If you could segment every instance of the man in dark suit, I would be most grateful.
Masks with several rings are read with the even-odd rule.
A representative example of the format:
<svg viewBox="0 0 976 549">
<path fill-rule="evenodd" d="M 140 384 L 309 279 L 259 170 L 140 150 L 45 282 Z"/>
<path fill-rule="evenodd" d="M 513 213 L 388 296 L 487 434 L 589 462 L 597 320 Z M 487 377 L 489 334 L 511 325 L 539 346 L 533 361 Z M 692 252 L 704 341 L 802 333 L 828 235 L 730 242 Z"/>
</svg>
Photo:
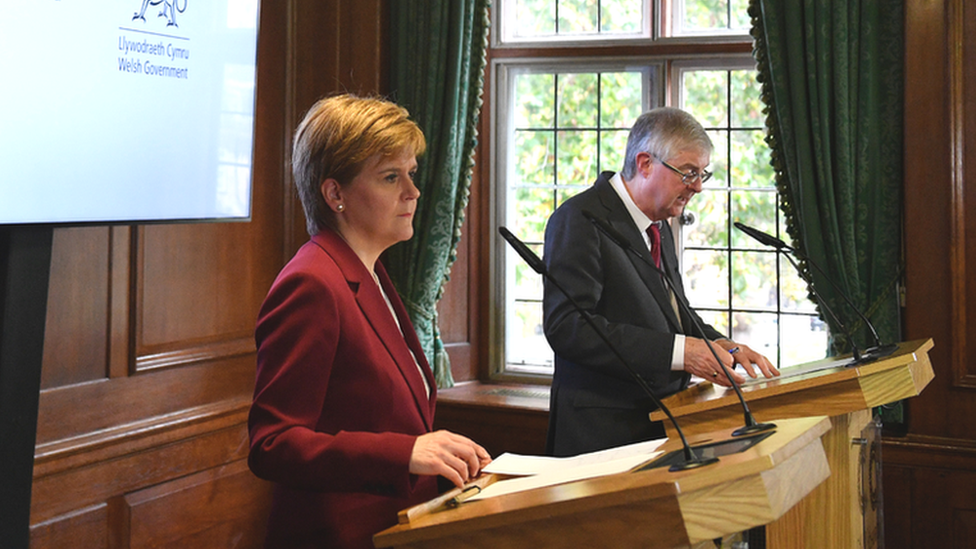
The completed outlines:
<svg viewBox="0 0 976 549">
<path fill-rule="evenodd" d="M 701 337 L 710 339 L 727 367 L 740 363 L 750 376 L 756 377 L 754 365 L 768 378 L 779 374 L 767 359 L 744 344 L 735 343 L 693 314 L 706 333 L 696 333 L 692 320 L 675 302 L 685 301 L 669 219 L 680 214 L 711 174 L 706 171 L 713 145 L 705 131 L 692 116 L 675 108 L 658 108 L 641 115 L 629 134 L 623 170 L 618 174 L 603 172 L 592 187 L 563 203 L 550 218 L 545 232 L 545 261 L 551 274 L 594 319 L 629 363 L 661 398 L 685 388 L 692 374 L 724 386 L 730 385 Z M 573 455 L 664 436 L 663 425 L 652 423 L 647 415 L 656 408 L 631 375 L 560 291 L 547 282 L 544 295 L 544 329 L 556 356 L 551 395 L 547 453 L 559 456 Z M 607 222 L 653 263 L 657 261 L 676 287 L 674 296 L 656 271 L 617 245 L 582 215 L 584 210 Z M 746 379 L 735 371 L 736 382 Z"/>
</svg>

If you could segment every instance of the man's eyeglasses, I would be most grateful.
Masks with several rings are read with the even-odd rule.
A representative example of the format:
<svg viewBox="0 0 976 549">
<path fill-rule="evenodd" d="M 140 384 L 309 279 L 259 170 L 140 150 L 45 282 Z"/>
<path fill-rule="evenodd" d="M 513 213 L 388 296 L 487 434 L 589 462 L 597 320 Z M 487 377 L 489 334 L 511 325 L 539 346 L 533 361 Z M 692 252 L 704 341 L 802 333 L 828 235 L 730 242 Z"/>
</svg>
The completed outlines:
<svg viewBox="0 0 976 549">
<path fill-rule="evenodd" d="M 681 171 L 681 170 L 665 161 L 655 156 L 663 165 L 681 176 L 681 180 L 684 185 L 692 185 L 697 178 L 700 178 L 703 185 L 713 176 L 713 173 L 703 169 L 700 173 L 696 171 L 692 170 L 686 173 Z"/>
</svg>

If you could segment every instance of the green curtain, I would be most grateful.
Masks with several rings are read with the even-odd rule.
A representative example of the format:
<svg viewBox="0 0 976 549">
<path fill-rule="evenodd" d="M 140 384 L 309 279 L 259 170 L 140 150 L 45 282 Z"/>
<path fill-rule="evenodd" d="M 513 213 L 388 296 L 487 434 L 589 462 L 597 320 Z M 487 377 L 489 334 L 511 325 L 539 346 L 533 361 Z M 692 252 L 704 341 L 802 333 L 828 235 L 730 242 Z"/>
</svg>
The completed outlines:
<svg viewBox="0 0 976 549">
<path fill-rule="evenodd" d="M 749 10 L 767 117 L 767 136 L 788 231 L 795 248 L 825 270 L 870 318 L 884 344 L 901 341 L 899 290 L 901 266 L 903 155 L 903 0 L 750 0 Z M 808 264 L 801 263 L 817 292 L 850 331 L 861 350 L 874 344 L 869 331 L 826 279 Z M 849 342 L 829 316 L 822 315 L 832 330 L 831 354 L 850 351 Z"/>
<path fill-rule="evenodd" d="M 406 108 L 425 134 L 429 148 L 419 164 L 416 182 L 421 194 L 414 224 L 414 238 L 389 249 L 383 260 L 405 304 L 434 372 L 439 388 L 453 385 L 449 360 L 440 337 L 436 305 L 441 296 L 456 254 L 465 209 L 468 202 L 484 80 L 489 22 L 489 2 L 485 0 L 394 0 L 391 4 L 391 88 L 393 100 Z"/>
</svg>

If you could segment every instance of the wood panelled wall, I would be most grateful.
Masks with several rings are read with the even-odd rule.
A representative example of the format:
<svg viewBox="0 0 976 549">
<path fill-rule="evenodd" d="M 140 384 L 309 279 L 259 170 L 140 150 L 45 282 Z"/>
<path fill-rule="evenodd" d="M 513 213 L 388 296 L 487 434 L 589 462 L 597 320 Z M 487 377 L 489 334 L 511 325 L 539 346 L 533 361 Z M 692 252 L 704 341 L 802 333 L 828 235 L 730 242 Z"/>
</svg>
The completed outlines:
<svg viewBox="0 0 976 549">
<path fill-rule="evenodd" d="M 187 224 L 68 228 L 55 230 L 31 510 L 31 548 L 260 547 L 269 503 L 269 486 L 248 472 L 246 419 L 254 378 L 253 324 L 260 304 L 280 267 L 306 239 L 302 214 L 292 190 L 288 164 L 292 129 L 316 98 L 340 90 L 374 94 L 386 86 L 386 4 L 381 0 L 278 0 L 261 2 L 252 219 L 249 223 Z"/>
<path fill-rule="evenodd" d="M 976 421 L 976 297 L 976 177 L 976 6 L 962 0 L 906 0 L 906 83 L 905 200 L 906 292 L 905 329 L 907 339 L 934 337 L 935 345 L 930 355 L 937 376 L 921 395 L 908 403 L 909 432 L 905 438 L 886 437 L 883 447 L 885 538 L 887 548 L 976 547 Z"/>
</svg>

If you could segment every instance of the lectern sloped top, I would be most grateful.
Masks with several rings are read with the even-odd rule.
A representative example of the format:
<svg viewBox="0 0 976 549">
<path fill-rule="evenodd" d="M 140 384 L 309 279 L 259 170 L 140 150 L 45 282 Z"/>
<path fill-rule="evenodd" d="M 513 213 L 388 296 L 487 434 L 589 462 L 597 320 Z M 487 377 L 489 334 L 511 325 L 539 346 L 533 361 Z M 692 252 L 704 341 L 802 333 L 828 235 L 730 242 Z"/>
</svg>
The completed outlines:
<svg viewBox="0 0 976 549">
<path fill-rule="evenodd" d="M 376 547 L 445 548 L 568 547 L 669 548 L 686 546 L 766 524 L 778 518 L 830 475 L 820 437 L 830 429 L 830 419 L 823 416 L 777 420 L 778 429 L 745 451 L 722 456 L 717 464 L 675 473 L 665 467 L 627 472 L 466 502 L 454 508 L 443 506 L 375 535 Z M 692 447 L 732 439 L 730 429 L 687 437 Z M 661 449 L 667 452 L 681 448 L 679 441 L 671 439 Z"/>
<path fill-rule="evenodd" d="M 788 368 L 781 377 L 754 383 L 748 383 L 742 387 L 743 396 L 758 421 L 767 421 L 771 418 L 802 417 L 816 415 L 836 416 L 875 407 L 918 395 L 935 376 L 927 353 L 934 345 L 932 339 L 902 342 L 891 355 L 863 365 L 810 370 L 804 364 L 794 369 L 800 374 L 792 374 Z M 740 405 L 734 391 L 705 382 L 693 386 L 664 400 L 686 433 L 723 428 L 742 421 L 742 416 L 736 412 Z M 657 410 L 650 415 L 652 420 L 662 421 L 667 418 Z M 670 433 L 671 425 L 664 421 Z"/>
</svg>

